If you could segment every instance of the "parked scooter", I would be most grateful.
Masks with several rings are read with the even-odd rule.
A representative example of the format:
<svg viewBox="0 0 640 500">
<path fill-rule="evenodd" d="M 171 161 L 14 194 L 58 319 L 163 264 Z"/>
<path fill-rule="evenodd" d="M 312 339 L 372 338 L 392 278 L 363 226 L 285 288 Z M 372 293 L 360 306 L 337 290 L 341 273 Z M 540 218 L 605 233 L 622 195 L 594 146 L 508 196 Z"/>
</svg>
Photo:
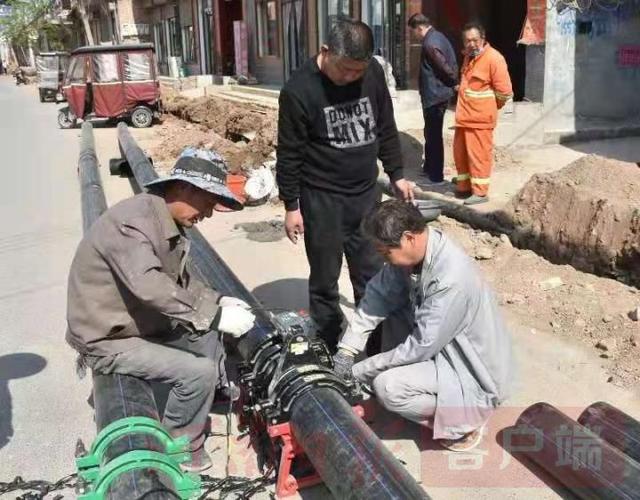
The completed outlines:
<svg viewBox="0 0 640 500">
<path fill-rule="evenodd" d="M 17 86 L 21 84 L 27 84 L 27 80 L 23 71 L 22 68 L 18 67 L 13 73 L 14 79 L 15 77 L 15 82 Z"/>
</svg>

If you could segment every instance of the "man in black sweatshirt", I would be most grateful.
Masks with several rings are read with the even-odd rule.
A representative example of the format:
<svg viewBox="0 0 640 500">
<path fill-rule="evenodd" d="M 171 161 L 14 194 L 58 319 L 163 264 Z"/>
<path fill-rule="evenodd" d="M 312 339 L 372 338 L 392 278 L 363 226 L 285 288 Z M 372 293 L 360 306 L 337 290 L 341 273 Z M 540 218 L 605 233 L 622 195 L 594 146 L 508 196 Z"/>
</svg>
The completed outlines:
<svg viewBox="0 0 640 500">
<path fill-rule="evenodd" d="M 343 253 L 347 260 L 356 304 L 361 300 L 367 282 L 382 266 L 382 261 L 360 230 L 361 220 L 375 205 L 379 198 L 376 182 L 378 171 L 376 162 L 379 157 L 398 195 L 407 201 L 413 198 L 412 188 L 403 176 L 399 138 L 383 70 L 377 62 L 372 62 L 373 40 L 370 28 L 365 23 L 342 18 L 331 30 L 327 44 L 322 46 L 320 53 L 309 60 L 292 76 L 280 93 L 277 160 L 277 184 L 286 209 L 285 226 L 287 235 L 294 244 L 302 234 L 310 267 L 309 288 L 310 312 L 319 329 L 319 335 L 334 353 L 341 333 L 343 317 L 339 304 L 338 280 L 341 269 Z"/>
<path fill-rule="evenodd" d="M 442 134 L 444 117 L 449 100 L 453 97 L 455 89 L 459 82 L 458 68 L 454 49 L 446 36 L 436 30 L 431 24 L 430 19 L 421 14 L 413 14 L 408 21 L 408 25 L 415 37 L 422 40 L 422 47 L 419 80 L 419 88 L 422 104 L 425 125 L 424 129 L 425 145 L 425 158 L 422 175 L 426 178 L 419 185 L 437 186 L 444 184 L 444 147 Z"/>
</svg>

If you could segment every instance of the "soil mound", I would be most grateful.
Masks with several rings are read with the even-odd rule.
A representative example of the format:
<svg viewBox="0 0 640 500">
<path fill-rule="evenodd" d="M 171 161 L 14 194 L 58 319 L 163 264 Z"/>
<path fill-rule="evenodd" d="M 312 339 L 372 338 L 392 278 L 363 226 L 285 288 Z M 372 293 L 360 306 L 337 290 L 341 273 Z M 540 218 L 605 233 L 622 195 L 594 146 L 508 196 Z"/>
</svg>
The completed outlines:
<svg viewBox="0 0 640 500">
<path fill-rule="evenodd" d="M 515 228 L 512 238 L 518 246 L 531 249 L 557 263 L 566 263 L 585 271 L 613 277 L 636 286 L 640 285 L 640 169 L 635 163 L 628 163 L 592 155 L 581 158 L 558 172 L 533 176 L 505 209 L 506 216 Z"/>
<path fill-rule="evenodd" d="M 277 132 L 277 117 L 274 110 L 250 103 L 229 102 L 221 98 L 210 96 L 194 99 L 181 96 L 174 92 L 166 91 L 163 95 L 164 109 L 174 117 L 167 118 L 158 133 L 163 139 L 153 150 L 152 154 L 160 168 L 171 166 L 185 147 L 192 146 L 215 150 L 222 154 L 228 163 L 232 174 L 250 170 L 259 166 L 271 157 L 276 148 Z"/>
</svg>

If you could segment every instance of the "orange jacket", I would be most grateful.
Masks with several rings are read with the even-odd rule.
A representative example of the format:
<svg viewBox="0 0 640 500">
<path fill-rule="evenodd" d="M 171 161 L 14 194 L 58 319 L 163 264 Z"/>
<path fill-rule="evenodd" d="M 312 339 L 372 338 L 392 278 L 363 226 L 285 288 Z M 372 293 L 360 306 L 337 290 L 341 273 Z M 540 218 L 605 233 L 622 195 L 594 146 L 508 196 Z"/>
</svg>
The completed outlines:
<svg viewBox="0 0 640 500">
<path fill-rule="evenodd" d="M 461 78 L 456 111 L 456 126 L 465 128 L 492 129 L 496 127 L 497 119 L 497 112 L 513 95 L 512 86 L 505 59 L 499 52 L 487 43 L 482 53 L 475 58 L 471 59 L 465 55 L 461 72 Z"/>
</svg>

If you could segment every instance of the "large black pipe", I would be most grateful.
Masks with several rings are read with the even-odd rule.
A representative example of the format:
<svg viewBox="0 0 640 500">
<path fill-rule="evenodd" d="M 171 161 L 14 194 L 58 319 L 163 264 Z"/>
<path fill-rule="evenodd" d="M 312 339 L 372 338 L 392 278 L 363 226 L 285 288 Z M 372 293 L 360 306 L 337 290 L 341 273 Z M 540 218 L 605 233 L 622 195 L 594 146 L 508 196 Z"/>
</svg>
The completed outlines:
<svg viewBox="0 0 640 500">
<path fill-rule="evenodd" d="M 328 488 L 336 498 L 370 499 L 374 498 L 423 499 L 429 497 L 378 438 L 361 420 L 337 391 L 326 388 L 314 388 L 307 392 L 293 403 L 290 421 L 296 438 Z M 223 294 L 242 298 L 256 307 L 257 317 L 256 327 L 242 338 L 238 346 L 239 351 L 246 361 L 263 339 L 276 329 L 268 314 L 262 312 L 260 304 L 195 228 L 188 232 L 193 242 L 191 258 L 198 276 L 202 281 Z M 139 184 L 144 184 L 158 177 L 152 165 L 131 136 L 126 125 L 121 123 L 118 127 L 118 134 L 121 150 Z M 318 431 L 322 433 L 323 451 L 319 452 L 317 446 Z"/>
<path fill-rule="evenodd" d="M 362 419 L 354 416 L 353 410 L 341 395 L 334 389 L 321 387 L 303 394 L 292 406 L 290 423 L 296 439 L 335 497 L 341 499 L 406 499 L 429 498 L 426 493 L 386 447 L 380 441 L 377 435 L 366 425 Z"/>
<path fill-rule="evenodd" d="M 148 417 L 158 420 L 159 416 L 152 390 L 148 383 L 140 379 L 123 375 L 105 375 L 93 374 L 93 397 L 97 430 L 99 432 L 108 425 L 123 418 L 135 416 Z M 78 172 L 81 189 L 81 200 L 83 227 L 83 233 L 87 233 L 92 225 L 107 208 L 96 156 L 92 125 L 86 121 L 82 127 L 82 132 L 78 168 Z M 108 491 L 108 498 L 113 500 L 136 499 L 162 500 L 178 498 L 169 486 L 168 478 L 160 477 L 154 470 L 141 469 L 121 474 L 112 484 Z M 113 442 L 105 452 L 102 465 L 127 452 L 134 450 L 162 451 L 162 446 L 158 441 L 146 434 L 130 434 Z"/>
<path fill-rule="evenodd" d="M 640 498 L 640 465 L 636 462 L 586 428 L 547 403 L 538 403 L 525 410 L 517 421 L 509 440 L 510 451 L 515 455 L 522 455 L 544 469 L 568 490 L 572 494 L 582 499 L 596 500 L 628 500 Z"/>
<path fill-rule="evenodd" d="M 622 411 L 605 402 L 598 402 L 587 407 L 577 420 L 580 424 L 590 429 L 604 440 L 640 464 L 640 422 Z"/>
<path fill-rule="evenodd" d="M 82 126 L 80 149 L 78 165 L 78 173 L 81 190 L 81 207 L 83 226 L 83 233 L 86 234 L 95 221 L 99 218 L 101 214 L 107 210 L 107 204 L 103 188 L 99 171 L 92 126 L 90 122 L 85 122 Z"/>
</svg>

